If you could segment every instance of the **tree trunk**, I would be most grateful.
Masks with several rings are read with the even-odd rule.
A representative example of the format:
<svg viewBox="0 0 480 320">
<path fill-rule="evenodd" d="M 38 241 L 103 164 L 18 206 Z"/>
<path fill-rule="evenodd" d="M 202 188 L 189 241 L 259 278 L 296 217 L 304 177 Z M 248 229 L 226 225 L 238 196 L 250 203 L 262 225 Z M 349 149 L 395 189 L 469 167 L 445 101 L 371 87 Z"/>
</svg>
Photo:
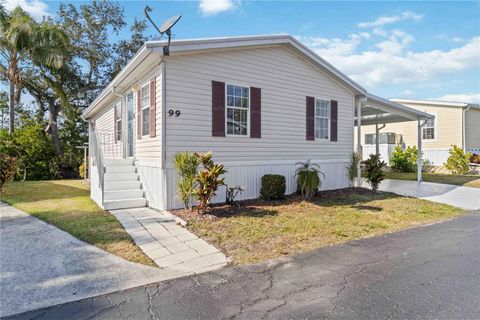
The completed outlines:
<svg viewBox="0 0 480 320">
<path fill-rule="evenodd" d="M 60 112 L 60 106 L 54 103 L 56 102 L 52 101 L 49 101 L 48 105 L 49 111 L 49 117 L 48 122 L 47 133 L 52 137 L 52 141 L 55 149 L 56 155 L 59 159 L 63 156 L 63 152 L 59 135 L 58 125 L 57 125 L 59 110 Z"/>
<path fill-rule="evenodd" d="M 11 81 L 10 80 L 9 95 L 9 134 L 13 134 L 14 130 L 14 116 L 15 112 L 14 108 L 15 104 L 15 86 L 13 82 Z"/>
</svg>

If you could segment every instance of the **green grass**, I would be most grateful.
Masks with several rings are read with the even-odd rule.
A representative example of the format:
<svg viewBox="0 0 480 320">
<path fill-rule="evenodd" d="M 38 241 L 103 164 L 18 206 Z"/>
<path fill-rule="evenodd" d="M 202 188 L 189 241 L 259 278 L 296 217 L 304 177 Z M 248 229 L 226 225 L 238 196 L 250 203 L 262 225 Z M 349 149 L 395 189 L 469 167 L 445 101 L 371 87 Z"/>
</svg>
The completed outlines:
<svg viewBox="0 0 480 320">
<path fill-rule="evenodd" d="M 89 185 L 80 180 L 57 180 L 53 181 L 12 182 L 4 186 L 4 190 L 1 195 L 1 200 L 57 227 L 90 244 L 130 261 L 152 266 L 156 265 L 136 245 L 115 217 L 97 206 L 89 197 Z"/>
<path fill-rule="evenodd" d="M 212 243 L 233 259 L 234 263 L 254 263 L 284 255 L 307 251 L 323 246 L 336 244 L 355 239 L 374 236 L 418 225 L 455 217 L 462 214 L 463 210 L 449 206 L 413 198 L 403 197 L 390 193 L 374 193 L 365 189 L 346 189 L 322 193 L 312 201 L 306 202 L 295 196 L 291 196 L 280 202 L 248 201 L 244 202 L 242 207 L 229 208 L 225 206 L 212 208 L 210 216 L 200 216 L 180 211 L 176 213 L 187 219 L 189 229 Z"/>
<path fill-rule="evenodd" d="M 463 186 L 473 187 L 480 188 L 480 176 L 476 175 L 461 175 L 443 174 L 427 173 L 423 173 L 423 181 L 430 182 Z M 386 179 L 417 180 L 417 173 L 407 173 L 391 172 L 386 174 Z"/>
</svg>

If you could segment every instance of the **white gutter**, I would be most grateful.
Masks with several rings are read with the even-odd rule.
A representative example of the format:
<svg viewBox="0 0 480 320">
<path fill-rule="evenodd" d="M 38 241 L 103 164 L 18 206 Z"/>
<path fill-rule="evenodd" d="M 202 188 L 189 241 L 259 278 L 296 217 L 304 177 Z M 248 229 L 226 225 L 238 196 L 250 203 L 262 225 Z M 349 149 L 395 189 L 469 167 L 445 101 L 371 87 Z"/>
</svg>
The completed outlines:
<svg viewBox="0 0 480 320">
<path fill-rule="evenodd" d="M 462 147 L 465 153 L 466 149 L 466 128 L 465 130 L 466 124 L 466 111 L 470 110 L 471 106 L 470 105 L 466 105 L 468 106 L 462 110 Z"/>
</svg>

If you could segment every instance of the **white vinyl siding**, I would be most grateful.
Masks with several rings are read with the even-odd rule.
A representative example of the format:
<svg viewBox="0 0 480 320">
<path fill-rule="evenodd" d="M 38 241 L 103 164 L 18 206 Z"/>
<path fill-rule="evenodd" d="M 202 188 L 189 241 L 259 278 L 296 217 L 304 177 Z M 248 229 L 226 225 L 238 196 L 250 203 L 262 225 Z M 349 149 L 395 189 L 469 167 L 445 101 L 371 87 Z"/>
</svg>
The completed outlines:
<svg viewBox="0 0 480 320">
<path fill-rule="evenodd" d="M 156 74 L 156 136 L 151 138 L 148 134 L 139 139 L 137 137 L 137 133 L 136 128 L 134 133 L 135 139 L 135 159 L 141 162 L 160 166 L 161 156 L 161 126 L 162 116 L 161 112 L 162 98 L 162 77 L 157 70 L 156 73 L 152 73 L 145 77 L 141 83 L 144 83 L 150 79 L 151 80 Z M 136 106 L 137 100 L 136 93 L 135 95 L 135 112 L 137 112 Z M 135 120 L 135 129 L 138 123 Z"/>
<path fill-rule="evenodd" d="M 95 124 L 95 128 L 99 141 L 103 148 L 105 157 L 108 158 L 121 158 L 123 155 L 123 148 L 122 141 L 118 141 L 115 144 L 115 129 L 114 125 L 116 124 L 114 121 L 114 108 L 116 104 L 112 104 L 100 113 L 94 118 Z"/>
<path fill-rule="evenodd" d="M 471 109 L 466 111 L 465 118 L 465 139 L 466 149 L 471 151 L 471 152 L 479 154 L 480 152 L 480 109 Z"/>
<path fill-rule="evenodd" d="M 166 119 L 167 133 L 166 159 L 170 160 L 173 154 L 186 150 L 204 152 L 212 150 L 216 160 L 223 162 L 286 160 L 322 159 L 334 162 L 348 161 L 348 156 L 353 147 L 353 94 L 321 71 L 314 65 L 303 60 L 287 47 L 274 46 L 262 48 L 251 48 L 243 50 L 231 50 L 170 57 L 167 65 L 166 80 L 167 106 L 174 106 L 182 112 L 180 117 Z M 238 139 L 238 137 L 212 137 L 212 80 L 228 83 L 243 83 L 249 86 L 261 88 L 262 139 Z M 306 96 L 324 96 L 338 101 L 338 142 L 320 140 L 313 144 L 306 141 L 305 106 Z"/>
</svg>

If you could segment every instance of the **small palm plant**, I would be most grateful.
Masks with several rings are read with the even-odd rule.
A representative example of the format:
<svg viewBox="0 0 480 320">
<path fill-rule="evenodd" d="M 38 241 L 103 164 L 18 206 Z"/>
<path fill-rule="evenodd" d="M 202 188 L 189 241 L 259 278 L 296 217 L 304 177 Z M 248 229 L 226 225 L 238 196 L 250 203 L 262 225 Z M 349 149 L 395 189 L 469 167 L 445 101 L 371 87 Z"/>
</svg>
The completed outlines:
<svg viewBox="0 0 480 320">
<path fill-rule="evenodd" d="M 350 155 L 349 163 L 346 168 L 347 172 L 347 176 L 351 182 L 352 187 L 355 187 L 355 180 L 358 174 L 358 165 L 360 161 L 360 158 L 357 152 L 351 152 Z"/>
<path fill-rule="evenodd" d="M 311 199 L 317 192 L 321 184 L 320 175 L 326 177 L 318 164 L 312 163 L 309 159 L 305 162 L 300 162 L 296 163 L 296 166 L 300 166 L 296 169 L 295 176 L 297 179 L 297 192 L 303 195 L 307 199 Z"/>
<path fill-rule="evenodd" d="M 175 154 L 172 159 L 173 164 L 179 174 L 179 178 L 177 182 L 178 197 L 182 200 L 185 208 L 191 209 L 192 198 L 196 187 L 195 177 L 197 173 L 200 162 L 197 156 L 193 153 L 186 151 Z"/>
</svg>

